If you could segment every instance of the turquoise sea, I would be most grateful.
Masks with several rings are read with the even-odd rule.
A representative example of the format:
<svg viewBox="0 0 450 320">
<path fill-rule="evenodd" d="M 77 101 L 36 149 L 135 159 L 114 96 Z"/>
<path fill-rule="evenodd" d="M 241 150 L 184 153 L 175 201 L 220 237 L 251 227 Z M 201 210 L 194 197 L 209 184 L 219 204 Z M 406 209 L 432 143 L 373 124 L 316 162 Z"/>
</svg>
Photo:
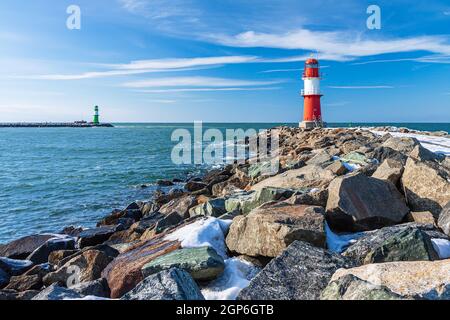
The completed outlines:
<svg viewBox="0 0 450 320">
<path fill-rule="evenodd" d="M 158 179 L 184 178 L 187 174 L 197 172 L 203 168 L 192 165 L 177 166 L 171 162 L 171 151 L 176 142 L 171 142 L 171 134 L 175 129 L 184 128 L 192 130 L 192 124 L 115 124 L 115 128 L 0 128 L 0 244 L 29 234 L 47 232 L 56 232 L 69 225 L 93 227 L 98 219 L 107 214 L 114 208 L 121 208 L 132 201 L 149 199 L 156 187 L 152 184 Z M 331 127 L 391 125 L 429 131 L 450 131 L 450 124 L 411 123 L 369 124 L 349 123 L 334 124 L 330 123 Z M 297 125 L 292 124 L 255 123 L 220 124 L 203 124 L 203 129 L 217 128 L 224 132 L 227 128 L 258 129 L 268 128 L 280 125 Z"/>
</svg>

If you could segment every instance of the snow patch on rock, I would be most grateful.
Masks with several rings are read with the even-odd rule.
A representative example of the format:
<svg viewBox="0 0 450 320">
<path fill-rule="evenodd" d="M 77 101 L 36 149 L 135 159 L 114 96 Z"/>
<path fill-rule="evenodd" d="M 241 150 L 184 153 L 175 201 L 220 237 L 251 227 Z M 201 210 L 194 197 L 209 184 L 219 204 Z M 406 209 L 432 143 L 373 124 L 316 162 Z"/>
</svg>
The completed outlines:
<svg viewBox="0 0 450 320">
<path fill-rule="evenodd" d="M 410 133 L 391 132 L 373 131 L 375 134 L 382 135 L 389 133 L 395 137 L 410 137 L 415 138 L 421 143 L 423 147 L 429 150 L 438 154 L 442 154 L 450 156 L 450 140 L 448 137 L 432 136 L 418 134 Z"/>
<path fill-rule="evenodd" d="M 209 218 L 200 220 L 181 228 L 170 234 L 165 237 L 165 240 L 174 241 L 180 241 L 183 248 L 196 248 L 209 246 L 215 249 L 217 253 L 225 259 L 227 259 L 227 249 L 225 243 L 225 236 L 231 224 L 232 220 L 223 220 L 211 217 Z"/>
<path fill-rule="evenodd" d="M 340 235 L 337 234 L 333 232 L 330 228 L 326 222 L 325 225 L 326 237 L 327 247 L 330 251 L 338 253 L 342 253 L 346 248 L 357 241 L 363 234 L 363 233 L 344 234 Z"/>
<path fill-rule="evenodd" d="M 438 254 L 441 259 L 449 259 L 450 257 L 450 242 L 449 240 L 441 239 L 433 239 L 431 240 L 434 248 Z"/>
<path fill-rule="evenodd" d="M 202 293 L 206 300 L 235 300 L 242 289 L 246 288 L 254 277 L 259 273 L 260 269 L 249 262 L 238 258 L 230 258 L 225 261 L 225 270 L 218 278 L 202 288 Z"/>
</svg>

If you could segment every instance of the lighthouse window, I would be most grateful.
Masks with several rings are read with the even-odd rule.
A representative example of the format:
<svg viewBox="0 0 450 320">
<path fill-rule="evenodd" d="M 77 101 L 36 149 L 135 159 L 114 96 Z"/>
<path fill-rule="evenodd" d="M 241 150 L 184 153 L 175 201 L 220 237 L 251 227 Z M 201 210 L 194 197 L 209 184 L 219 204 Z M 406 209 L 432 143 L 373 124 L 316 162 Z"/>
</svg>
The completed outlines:
<svg viewBox="0 0 450 320">
<path fill-rule="evenodd" d="M 318 68 L 319 67 L 318 64 L 307 64 L 308 67 L 313 68 Z"/>
</svg>

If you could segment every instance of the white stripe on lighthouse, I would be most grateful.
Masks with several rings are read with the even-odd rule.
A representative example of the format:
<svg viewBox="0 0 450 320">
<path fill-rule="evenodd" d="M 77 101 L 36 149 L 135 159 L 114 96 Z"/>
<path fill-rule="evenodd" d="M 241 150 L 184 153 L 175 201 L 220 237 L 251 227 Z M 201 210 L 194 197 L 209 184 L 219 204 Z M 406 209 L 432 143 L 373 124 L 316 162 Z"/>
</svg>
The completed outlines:
<svg viewBox="0 0 450 320">
<path fill-rule="evenodd" d="M 321 94 L 320 91 L 320 78 L 306 78 L 304 81 L 304 95 L 317 95 Z"/>
</svg>

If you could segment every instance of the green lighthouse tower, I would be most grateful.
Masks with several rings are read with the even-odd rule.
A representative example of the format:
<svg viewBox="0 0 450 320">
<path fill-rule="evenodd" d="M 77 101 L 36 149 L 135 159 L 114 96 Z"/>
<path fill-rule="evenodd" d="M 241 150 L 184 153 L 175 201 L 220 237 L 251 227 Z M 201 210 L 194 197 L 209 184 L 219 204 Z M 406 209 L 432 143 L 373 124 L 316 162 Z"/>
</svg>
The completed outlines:
<svg viewBox="0 0 450 320">
<path fill-rule="evenodd" d="M 99 107 L 97 106 L 95 106 L 95 112 L 93 120 L 93 124 L 95 125 L 99 125 L 100 121 L 99 123 Z"/>
</svg>

